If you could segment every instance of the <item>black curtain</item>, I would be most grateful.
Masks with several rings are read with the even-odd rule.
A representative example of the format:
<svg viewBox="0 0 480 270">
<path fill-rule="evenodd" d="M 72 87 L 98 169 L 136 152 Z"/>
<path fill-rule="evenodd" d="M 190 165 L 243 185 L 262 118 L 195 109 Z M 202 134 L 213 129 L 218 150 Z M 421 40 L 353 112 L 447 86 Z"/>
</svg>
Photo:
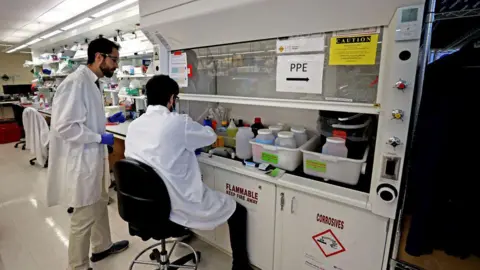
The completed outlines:
<svg viewBox="0 0 480 270">
<path fill-rule="evenodd" d="M 472 42 L 457 52 L 434 62 L 427 67 L 416 129 L 412 142 L 411 167 L 408 173 L 409 184 L 408 203 L 412 212 L 411 228 L 408 234 L 406 252 L 414 256 L 432 253 L 433 249 L 443 249 L 447 254 L 464 258 L 478 253 L 480 244 L 480 196 L 479 181 L 480 163 L 478 142 L 480 138 L 480 51 L 479 44 Z"/>
</svg>

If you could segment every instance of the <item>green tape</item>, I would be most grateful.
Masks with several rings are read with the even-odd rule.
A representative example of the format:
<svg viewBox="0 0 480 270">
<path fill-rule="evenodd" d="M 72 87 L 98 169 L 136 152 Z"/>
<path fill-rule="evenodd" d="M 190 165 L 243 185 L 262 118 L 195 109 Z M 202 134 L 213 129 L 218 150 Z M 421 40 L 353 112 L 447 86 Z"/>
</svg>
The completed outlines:
<svg viewBox="0 0 480 270">
<path fill-rule="evenodd" d="M 306 160 L 306 168 L 317 172 L 326 173 L 326 163 L 321 162 L 316 160 Z"/>
<path fill-rule="evenodd" d="M 262 152 L 262 155 L 261 159 L 266 162 L 273 164 L 278 164 L 278 155 L 273 154 L 266 152 Z"/>
</svg>

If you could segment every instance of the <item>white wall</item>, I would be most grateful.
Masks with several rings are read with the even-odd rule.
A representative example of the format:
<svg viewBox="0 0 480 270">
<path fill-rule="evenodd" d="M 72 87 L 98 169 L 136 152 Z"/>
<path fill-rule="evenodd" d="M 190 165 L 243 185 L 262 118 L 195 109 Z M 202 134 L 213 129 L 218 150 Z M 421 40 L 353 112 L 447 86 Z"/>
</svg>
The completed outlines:
<svg viewBox="0 0 480 270">
<path fill-rule="evenodd" d="M 3 94 L 3 89 L 2 85 L 7 84 L 30 84 L 33 79 L 33 74 L 31 73 L 29 68 L 24 68 L 23 65 L 26 60 L 32 60 L 31 54 L 15 53 L 9 54 L 0 52 L 0 78 L 3 74 L 7 74 L 10 78 L 7 82 L 0 79 L 0 94 Z"/>
</svg>

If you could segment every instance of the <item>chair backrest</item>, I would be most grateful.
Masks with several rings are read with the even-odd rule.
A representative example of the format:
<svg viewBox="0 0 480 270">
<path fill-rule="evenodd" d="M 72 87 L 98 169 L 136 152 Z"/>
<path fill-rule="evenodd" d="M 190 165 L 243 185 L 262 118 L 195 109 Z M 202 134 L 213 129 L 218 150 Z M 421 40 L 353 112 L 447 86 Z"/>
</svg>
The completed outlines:
<svg viewBox="0 0 480 270">
<path fill-rule="evenodd" d="M 15 121 L 17 124 L 21 129 L 22 135 L 22 136 L 20 137 L 25 138 L 25 132 L 23 126 L 23 112 L 25 108 L 23 106 L 15 104 L 15 105 L 12 106 Z"/>
<path fill-rule="evenodd" d="M 139 161 L 127 158 L 116 162 L 114 166 L 114 172 L 117 188 L 118 209 L 120 216 L 132 226 L 146 231 L 159 230 L 164 224 L 168 223 L 171 210 L 171 204 L 169 194 L 162 178 L 149 166 Z"/>
</svg>

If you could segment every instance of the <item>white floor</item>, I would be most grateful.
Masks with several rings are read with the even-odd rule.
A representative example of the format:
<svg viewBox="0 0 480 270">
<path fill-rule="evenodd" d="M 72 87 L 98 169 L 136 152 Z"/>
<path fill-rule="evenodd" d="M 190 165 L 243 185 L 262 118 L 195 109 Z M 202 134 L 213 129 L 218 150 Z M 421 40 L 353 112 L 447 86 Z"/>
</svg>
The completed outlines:
<svg viewBox="0 0 480 270">
<path fill-rule="evenodd" d="M 0 270 L 31 270 L 35 269 L 48 270 L 63 270 L 67 268 L 67 252 L 69 229 L 69 216 L 64 207 L 54 207 L 48 208 L 44 205 L 42 197 L 45 189 L 46 169 L 36 166 L 31 166 L 28 161 L 32 156 L 26 151 L 14 148 L 12 144 L 0 145 Z M 128 269 L 130 262 L 142 249 L 155 242 L 151 240 L 144 243 L 140 238 L 130 236 L 128 232 L 128 226 L 118 215 L 116 203 L 109 205 L 109 215 L 113 241 L 125 239 L 130 240 L 130 248 L 122 253 L 108 258 L 93 265 L 94 270 L 119 270 Z M 199 270 L 226 270 L 231 269 L 231 258 L 218 250 L 199 240 L 195 240 L 192 244 L 196 249 L 202 252 L 202 260 Z M 155 269 L 155 267 L 140 266 L 133 269 Z M 116 198 L 113 190 L 111 197 Z M 185 251 L 178 250 L 179 255 Z"/>
</svg>

